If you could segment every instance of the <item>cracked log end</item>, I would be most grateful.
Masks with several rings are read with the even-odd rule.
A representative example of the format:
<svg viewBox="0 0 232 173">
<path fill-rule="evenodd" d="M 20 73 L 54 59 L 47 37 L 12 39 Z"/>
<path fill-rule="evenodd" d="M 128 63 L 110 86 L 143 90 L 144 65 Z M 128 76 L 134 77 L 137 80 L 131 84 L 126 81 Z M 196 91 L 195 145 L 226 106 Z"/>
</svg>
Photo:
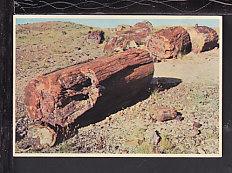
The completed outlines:
<svg viewBox="0 0 232 173">
<path fill-rule="evenodd" d="M 213 29 L 206 26 L 194 26 L 196 27 L 188 28 L 187 29 L 187 30 L 190 36 L 192 45 L 192 51 L 196 53 L 198 53 L 214 49 L 216 47 L 218 47 L 218 42 L 219 38 L 217 32 Z"/>
<path fill-rule="evenodd" d="M 126 51 L 109 57 L 99 58 L 95 60 L 65 68 L 51 73 L 42 75 L 29 82 L 25 89 L 25 102 L 27 109 L 29 118 L 35 120 L 49 124 L 53 126 L 59 125 L 64 127 L 75 122 L 76 119 L 95 106 L 100 97 L 105 99 L 99 99 L 108 101 L 103 103 L 106 105 L 115 102 L 122 97 L 126 97 L 130 98 L 141 90 L 149 83 L 153 75 L 154 70 L 152 57 L 151 59 L 149 52 L 139 49 L 130 49 Z"/>
<path fill-rule="evenodd" d="M 67 68 L 66 70 L 58 71 L 45 75 L 40 76 L 32 81 L 26 86 L 25 91 L 25 101 L 30 119 L 37 120 L 48 123 L 54 126 L 57 125 L 65 126 L 73 122 L 80 115 L 86 111 L 93 107 L 99 95 L 99 89 L 97 88 L 98 82 L 93 72 L 85 70 L 86 71 L 81 71 L 78 69 Z"/>
<path fill-rule="evenodd" d="M 158 60 L 172 58 L 176 58 L 179 54 L 183 55 L 189 53 L 191 50 L 191 44 L 190 37 L 188 33 L 184 28 L 180 27 L 171 27 L 163 29 L 162 29 L 154 33 L 151 37 L 147 42 L 147 48 L 151 54 L 152 55 Z"/>
</svg>

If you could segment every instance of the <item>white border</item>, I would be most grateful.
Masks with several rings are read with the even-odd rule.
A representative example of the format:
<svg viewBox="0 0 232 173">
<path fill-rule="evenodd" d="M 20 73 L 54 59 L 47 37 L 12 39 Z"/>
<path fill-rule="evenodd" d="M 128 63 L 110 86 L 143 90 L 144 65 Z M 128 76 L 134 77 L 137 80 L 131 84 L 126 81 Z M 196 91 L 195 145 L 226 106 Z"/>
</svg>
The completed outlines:
<svg viewBox="0 0 232 173">
<path fill-rule="evenodd" d="M 222 157 L 222 46 L 223 48 L 222 41 L 222 16 L 172 16 L 150 15 L 95 15 L 14 15 L 13 18 L 13 156 L 16 157 L 176 157 L 207 158 L 217 158 Z M 219 50 L 220 54 L 219 67 L 219 154 L 117 154 L 85 153 L 15 153 L 15 96 L 15 90 L 16 70 L 15 72 L 16 66 L 16 18 L 67 18 L 74 19 L 72 18 L 87 19 L 197 19 L 219 19 L 219 45 L 220 43 Z"/>
</svg>

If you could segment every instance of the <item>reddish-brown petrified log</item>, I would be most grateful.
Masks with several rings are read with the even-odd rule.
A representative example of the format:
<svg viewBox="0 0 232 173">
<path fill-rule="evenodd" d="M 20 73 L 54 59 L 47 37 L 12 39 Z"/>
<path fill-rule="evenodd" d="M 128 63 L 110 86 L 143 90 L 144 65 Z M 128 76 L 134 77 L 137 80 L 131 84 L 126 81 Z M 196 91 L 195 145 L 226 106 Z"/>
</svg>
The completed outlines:
<svg viewBox="0 0 232 173">
<path fill-rule="evenodd" d="M 184 28 L 180 27 L 171 27 L 163 29 L 162 29 L 154 33 L 148 41 L 147 44 L 147 48 L 152 55 L 159 60 L 164 59 L 173 58 L 177 57 L 178 54 L 185 54 L 190 52 L 191 50 L 191 44 L 190 37 L 188 33 Z"/>
<path fill-rule="evenodd" d="M 205 51 L 211 50 L 216 47 L 218 47 L 218 40 L 219 38 L 217 32 L 213 29 L 206 26 L 200 26 L 196 25 L 196 26 L 191 28 L 187 28 L 188 33 L 189 33 L 192 45 L 192 51 L 196 53 L 199 53 Z"/>
<path fill-rule="evenodd" d="M 110 105 L 114 103 L 118 103 L 118 100 L 129 99 L 133 97 L 146 87 L 152 78 L 154 69 L 153 65 L 153 61 L 148 52 L 140 49 L 130 49 L 126 51 L 109 57 L 98 58 L 92 61 L 68 67 L 63 69 L 39 76 L 28 83 L 25 89 L 25 102 L 27 109 L 29 118 L 47 123 L 53 126 L 58 125 L 64 127 L 74 122 L 77 118 L 96 106 L 96 102 L 99 105 Z"/>
<path fill-rule="evenodd" d="M 104 48 L 104 52 L 113 53 L 111 52 L 117 51 L 124 50 L 128 49 L 132 47 L 137 47 L 138 45 L 145 44 L 146 42 L 147 37 L 148 37 L 152 30 L 152 24 L 146 21 L 142 22 L 140 22 L 135 24 L 134 26 L 128 27 L 121 27 L 121 30 L 119 30 L 115 33 L 117 34 L 111 38 L 106 44 Z"/>
</svg>

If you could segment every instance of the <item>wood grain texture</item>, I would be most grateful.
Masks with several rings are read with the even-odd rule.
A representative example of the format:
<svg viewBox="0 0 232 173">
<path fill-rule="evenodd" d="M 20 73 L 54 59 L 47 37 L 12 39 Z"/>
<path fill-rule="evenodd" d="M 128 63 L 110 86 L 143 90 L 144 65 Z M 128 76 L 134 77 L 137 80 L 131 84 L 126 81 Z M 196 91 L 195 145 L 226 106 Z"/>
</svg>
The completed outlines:
<svg viewBox="0 0 232 173">
<path fill-rule="evenodd" d="M 172 58 L 176 58 L 179 54 L 183 55 L 189 53 L 191 50 L 191 44 L 190 37 L 188 33 L 184 28 L 180 27 L 170 27 L 168 28 L 162 29 L 154 33 L 148 41 L 147 43 L 147 47 L 150 53 L 158 60 Z"/>
<path fill-rule="evenodd" d="M 152 79 L 154 70 L 153 60 L 150 56 L 149 52 L 141 49 L 129 49 L 129 50 L 110 56 L 100 58 L 84 63 L 72 66 L 47 74 L 39 76 L 29 82 L 25 89 L 25 104 L 27 107 L 28 115 L 31 119 L 47 123 L 53 126 L 59 125 L 64 127 L 75 122 L 75 120 L 86 112 L 100 104 L 97 102 L 102 102 L 101 108 L 107 105 L 111 106 L 115 103 L 119 103 L 126 100 L 129 100 L 136 96 L 141 90 L 146 88 Z M 103 111 L 96 111 L 97 114 Z"/>
</svg>

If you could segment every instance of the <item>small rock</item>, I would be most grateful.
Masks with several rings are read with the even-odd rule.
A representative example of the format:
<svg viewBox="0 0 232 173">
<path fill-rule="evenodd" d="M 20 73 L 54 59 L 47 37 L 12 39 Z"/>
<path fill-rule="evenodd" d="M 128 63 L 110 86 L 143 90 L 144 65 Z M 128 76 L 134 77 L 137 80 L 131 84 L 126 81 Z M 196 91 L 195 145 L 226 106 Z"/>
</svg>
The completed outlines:
<svg viewBox="0 0 232 173">
<path fill-rule="evenodd" d="M 31 147 L 29 142 L 26 140 L 22 140 L 18 143 L 18 147 L 21 149 L 26 150 L 30 148 Z"/>
<path fill-rule="evenodd" d="M 193 129 L 190 133 L 189 135 L 190 137 L 194 137 L 202 133 L 201 132 L 201 131 L 197 129 Z"/>
<path fill-rule="evenodd" d="M 184 120 L 184 116 L 183 118 L 181 114 L 177 114 L 176 118 L 174 118 L 178 121 L 183 121 Z"/>
<path fill-rule="evenodd" d="M 163 107 L 159 107 L 161 108 L 156 108 L 154 111 L 152 116 L 151 116 L 152 118 L 157 120 L 158 121 L 162 122 L 175 119 L 176 118 L 178 113 L 177 112 L 175 109 L 171 108 Z"/>
<path fill-rule="evenodd" d="M 124 149 L 122 151 L 123 154 L 128 154 L 130 152 L 128 150 Z"/>
<path fill-rule="evenodd" d="M 158 145 L 159 141 L 160 143 L 161 138 L 159 132 L 156 130 L 152 137 L 152 142 L 154 145 Z"/>
<path fill-rule="evenodd" d="M 62 31 L 62 34 L 65 35 L 68 33 L 66 31 Z"/>
<path fill-rule="evenodd" d="M 198 122 L 195 122 L 194 120 L 193 124 L 193 128 L 197 128 L 197 129 L 201 127 L 203 125 Z"/>
<path fill-rule="evenodd" d="M 198 147 L 197 150 L 199 154 L 206 154 L 205 150 L 201 149 L 203 148 Z"/>
</svg>

